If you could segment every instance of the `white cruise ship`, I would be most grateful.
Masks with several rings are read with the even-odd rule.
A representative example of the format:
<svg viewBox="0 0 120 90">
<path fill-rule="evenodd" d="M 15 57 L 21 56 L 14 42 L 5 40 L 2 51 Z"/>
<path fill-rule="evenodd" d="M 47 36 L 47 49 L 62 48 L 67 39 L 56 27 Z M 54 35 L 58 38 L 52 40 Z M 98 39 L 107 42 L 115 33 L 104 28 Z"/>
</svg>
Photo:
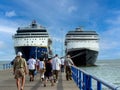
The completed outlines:
<svg viewBox="0 0 120 90">
<path fill-rule="evenodd" d="M 21 51 L 23 53 L 23 57 L 27 60 L 32 56 L 34 56 L 36 59 L 42 57 L 48 57 L 48 55 L 52 55 L 52 41 L 46 29 L 46 28 L 43 27 L 38 25 L 35 20 L 31 23 L 32 24 L 26 27 L 19 27 L 16 33 L 13 37 L 14 43 L 15 52 L 18 53 L 16 52 Z"/>
<path fill-rule="evenodd" d="M 75 28 L 77 29 L 73 31 L 69 31 L 66 35 L 65 41 L 66 53 L 67 55 L 68 53 L 71 57 L 76 66 L 81 66 L 94 65 L 97 59 L 98 54 L 99 50 L 99 38 L 98 34 L 94 31 L 84 31 L 80 28 Z"/>
</svg>

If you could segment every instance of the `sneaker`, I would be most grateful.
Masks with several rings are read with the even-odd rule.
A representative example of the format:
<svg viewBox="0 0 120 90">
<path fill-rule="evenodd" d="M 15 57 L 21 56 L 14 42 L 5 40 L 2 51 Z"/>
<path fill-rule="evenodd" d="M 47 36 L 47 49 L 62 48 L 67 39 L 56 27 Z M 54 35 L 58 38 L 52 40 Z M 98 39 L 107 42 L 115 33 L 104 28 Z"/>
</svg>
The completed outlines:
<svg viewBox="0 0 120 90">
<path fill-rule="evenodd" d="M 44 84 L 44 87 L 46 87 L 46 84 Z"/>
<path fill-rule="evenodd" d="M 31 82 L 32 81 L 30 77 L 29 81 Z"/>
<path fill-rule="evenodd" d="M 23 88 L 22 86 L 20 90 L 23 90 Z"/>
<path fill-rule="evenodd" d="M 69 79 L 72 80 L 72 78 Z"/>
<path fill-rule="evenodd" d="M 58 80 L 56 80 L 56 83 L 58 83 Z"/>
<path fill-rule="evenodd" d="M 56 80 L 54 78 L 54 83 L 56 83 Z"/>
<path fill-rule="evenodd" d="M 41 78 L 41 81 L 44 81 L 44 78 Z"/>
<path fill-rule="evenodd" d="M 52 83 L 51 86 L 54 86 L 54 83 Z"/>
</svg>

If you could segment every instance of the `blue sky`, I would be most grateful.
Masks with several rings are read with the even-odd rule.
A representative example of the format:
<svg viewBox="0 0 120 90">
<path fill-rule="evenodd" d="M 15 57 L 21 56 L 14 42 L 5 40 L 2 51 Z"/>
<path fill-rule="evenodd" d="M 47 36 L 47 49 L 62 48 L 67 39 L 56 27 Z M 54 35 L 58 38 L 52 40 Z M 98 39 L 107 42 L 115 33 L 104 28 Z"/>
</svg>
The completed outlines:
<svg viewBox="0 0 120 90">
<path fill-rule="evenodd" d="M 63 50 L 64 40 L 65 34 L 70 30 L 72 30 L 79 26 L 83 26 L 85 30 L 94 30 L 99 34 L 100 38 L 100 49 L 98 59 L 119 59 L 120 57 L 120 41 L 119 43 L 120 37 L 120 5 L 120 1 L 118 0 L 0 0 L 0 60 L 11 60 L 15 57 L 15 52 L 13 47 L 13 43 L 12 36 L 13 35 L 15 34 L 18 27 L 23 27 L 29 25 L 34 18 L 40 25 L 45 26 L 52 37 L 53 41 L 53 51 L 58 54 L 61 55 Z"/>
</svg>

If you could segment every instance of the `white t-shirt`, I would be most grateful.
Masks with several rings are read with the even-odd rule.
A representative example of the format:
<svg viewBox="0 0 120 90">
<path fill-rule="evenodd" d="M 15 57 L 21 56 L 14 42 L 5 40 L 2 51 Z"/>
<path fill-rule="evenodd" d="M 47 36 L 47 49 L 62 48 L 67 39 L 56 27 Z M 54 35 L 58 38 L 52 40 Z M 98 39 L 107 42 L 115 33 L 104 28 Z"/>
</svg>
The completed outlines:
<svg viewBox="0 0 120 90">
<path fill-rule="evenodd" d="M 40 69 L 41 69 L 45 68 L 44 63 L 44 61 L 39 61 L 39 65 Z"/>
<path fill-rule="evenodd" d="M 60 70 L 61 61 L 58 57 L 54 57 L 56 58 L 53 58 L 52 62 L 52 66 L 53 70 Z"/>
<path fill-rule="evenodd" d="M 27 63 L 28 63 L 28 68 L 33 70 L 34 68 L 35 70 L 36 60 L 32 58 L 30 58 Z"/>
<path fill-rule="evenodd" d="M 64 65 L 64 61 L 65 61 L 63 57 L 61 60 L 61 65 Z"/>
</svg>

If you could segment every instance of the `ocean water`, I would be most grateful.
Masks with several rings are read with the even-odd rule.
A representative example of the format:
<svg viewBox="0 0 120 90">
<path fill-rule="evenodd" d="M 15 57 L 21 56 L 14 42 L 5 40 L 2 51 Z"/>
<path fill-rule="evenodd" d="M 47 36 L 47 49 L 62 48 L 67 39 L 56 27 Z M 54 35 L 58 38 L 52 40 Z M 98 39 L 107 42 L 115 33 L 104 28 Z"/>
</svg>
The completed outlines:
<svg viewBox="0 0 120 90">
<path fill-rule="evenodd" d="M 116 86 L 120 86 L 120 60 L 99 60 L 95 63 L 96 65 L 97 66 L 87 67 L 79 67 L 84 70 L 90 74 L 99 78 L 100 79 L 101 79 L 108 83 L 112 84 Z"/>
</svg>

